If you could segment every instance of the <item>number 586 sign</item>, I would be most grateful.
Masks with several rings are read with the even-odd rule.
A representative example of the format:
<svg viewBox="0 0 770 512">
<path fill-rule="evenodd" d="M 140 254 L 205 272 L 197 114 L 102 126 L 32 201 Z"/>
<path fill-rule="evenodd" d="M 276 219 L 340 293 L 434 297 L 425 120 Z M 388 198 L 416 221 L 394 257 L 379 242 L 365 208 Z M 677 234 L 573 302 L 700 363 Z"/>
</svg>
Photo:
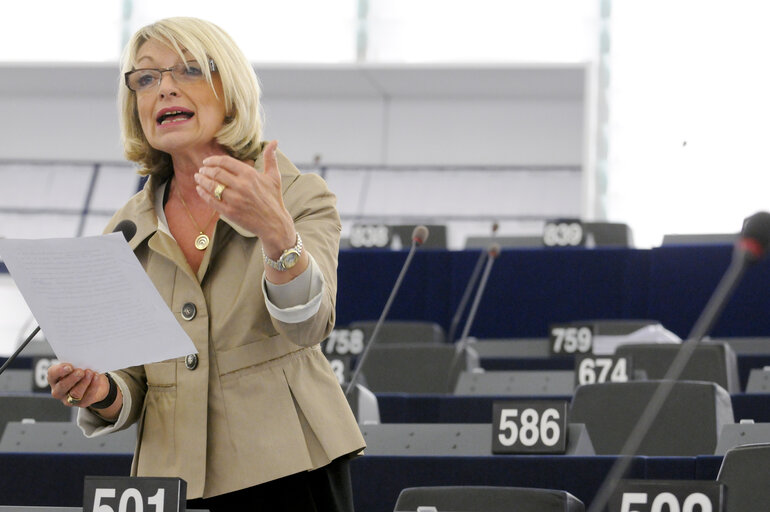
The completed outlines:
<svg viewBox="0 0 770 512">
<path fill-rule="evenodd" d="M 567 401 L 544 400 L 542 401 L 509 401 L 493 403 L 493 419 L 492 452 L 496 454 L 535 453 L 566 453 L 566 421 Z"/>
</svg>

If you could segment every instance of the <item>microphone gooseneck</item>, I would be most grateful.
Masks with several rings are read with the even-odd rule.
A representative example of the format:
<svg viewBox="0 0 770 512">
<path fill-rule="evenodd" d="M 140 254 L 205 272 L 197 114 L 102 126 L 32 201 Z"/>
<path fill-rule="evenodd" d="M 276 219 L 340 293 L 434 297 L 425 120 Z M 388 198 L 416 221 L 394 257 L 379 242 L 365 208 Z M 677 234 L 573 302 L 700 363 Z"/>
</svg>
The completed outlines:
<svg viewBox="0 0 770 512">
<path fill-rule="evenodd" d="M 494 262 L 500 254 L 501 250 L 499 244 L 493 243 L 488 248 L 486 252 L 486 264 L 470 310 L 460 338 L 456 345 L 454 354 L 451 361 L 450 368 L 453 368 L 466 347 L 469 332 L 476 315 L 478 307 L 484 291 Z M 453 383 L 447 381 L 447 387 L 451 387 Z M 450 371 L 450 380 L 454 374 Z"/>
<path fill-rule="evenodd" d="M 450 343 L 454 343 L 456 331 L 463 313 L 472 293 L 473 288 L 477 281 L 488 255 L 488 251 L 481 251 L 479 255 L 469 280 L 464 291 L 460 302 L 451 321 L 447 339 Z"/>
<path fill-rule="evenodd" d="M 409 252 L 384 308 L 364 349 L 356 364 L 356 368 L 345 391 L 345 395 L 348 396 L 355 385 L 367 356 L 376 339 L 378 333 L 385 319 L 412 259 L 417 247 L 423 244 L 428 239 L 429 231 L 427 227 L 420 225 L 415 227 L 412 233 L 412 243 Z"/>
<path fill-rule="evenodd" d="M 770 245 L 770 213 L 760 212 L 745 219 L 741 233 L 735 245 L 731 262 L 728 268 L 693 327 L 687 339 L 682 345 L 621 450 L 619 455 L 591 503 L 588 512 L 599 512 L 603 511 L 617 485 L 625 474 L 642 441 L 647 434 L 667 398 L 701 340 L 709 333 L 747 268 L 761 259 Z"/>
<path fill-rule="evenodd" d="M 0 374 L 2 374 L 6 369 L 18 356 L 37 334 L 40 330 L 40 326 L 38 325 L 25 340 L 21 343 L 17 349 L 5 362 L 0 368 Z M 136 233 L 136 224 L 130 220 L 123 220 L 117 224 L 113 232 L 121 232 L 128 243 L 133 238 Z"/>
</svg>

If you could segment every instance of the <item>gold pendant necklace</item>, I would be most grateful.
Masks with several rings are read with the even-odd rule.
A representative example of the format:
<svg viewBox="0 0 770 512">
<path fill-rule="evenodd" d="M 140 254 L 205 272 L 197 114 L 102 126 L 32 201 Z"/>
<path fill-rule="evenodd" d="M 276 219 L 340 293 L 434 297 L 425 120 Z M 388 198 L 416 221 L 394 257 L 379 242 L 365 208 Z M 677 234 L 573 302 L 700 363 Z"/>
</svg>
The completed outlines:
<svg viewBox="0 0 770 512">
<path fill-rule="evenodd" d="M 210 241 L 209 237 L 205 234 L 204 230 L 211 222 L 217 213 L 215 209 L 207 222 L 203 229 L 201 229 L 187 206 L 185 201 L 179 189 L 177 189 L 177 193 L 183 206 L 196 228 L 201 233 L 196 238 L 194 244 L 195 248 L 201 251 L 205 250 L 209 245 Z"/>
</svg>

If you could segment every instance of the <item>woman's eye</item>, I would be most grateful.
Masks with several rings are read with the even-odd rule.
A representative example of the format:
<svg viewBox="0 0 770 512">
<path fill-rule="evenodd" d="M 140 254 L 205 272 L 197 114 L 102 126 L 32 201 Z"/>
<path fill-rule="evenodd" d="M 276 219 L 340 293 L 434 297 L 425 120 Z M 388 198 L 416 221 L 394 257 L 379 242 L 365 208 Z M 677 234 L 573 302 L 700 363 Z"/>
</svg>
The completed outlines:
<svg viewBox="0 0 770 512">
<path fill-rule="evenodd" d="M 140 74 L 136 80 L 136 83 L 141 86 L 146 86 L 152 84 L 155 79 L 155 76 L 151 73 L 143 73 L 145 74 Z"/>
<path fill-rule="evenodd" d="M 186 68 L 184 69 L 184 73 L 191 76 L 198 76 L 202 75 L 202 71 L 200 66 L 196 63 L 197 64 L 188 64 Z"/>
</svg>

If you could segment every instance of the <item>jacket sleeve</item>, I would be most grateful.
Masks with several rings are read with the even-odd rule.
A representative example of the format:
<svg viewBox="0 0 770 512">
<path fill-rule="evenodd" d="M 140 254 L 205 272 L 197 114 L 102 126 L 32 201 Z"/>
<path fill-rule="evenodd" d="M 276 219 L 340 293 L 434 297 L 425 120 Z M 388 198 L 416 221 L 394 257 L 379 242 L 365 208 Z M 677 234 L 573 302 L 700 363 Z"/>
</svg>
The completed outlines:
<svg viewBox="0 0 770 512">
<path fill-rule="evenodd" d="M 336 208 L 336 197 L 328 188 L 324 180 L 318 175 L 309 173 L 286 177 L 293 178 L 284 191 L 284 203 L 294 219 L 295 227 L 302 238 L 304 248 L 314 259 L 323 281 L 320 299 L 320 305 L 316 313 L 306 320 L 294 323 L 289 323 L 271 316 L 272 324 L 279 333 L 296 344 L 302 346 L 309 346 L 319 343 L 328 336 L 334 326 L 337 283 L 337 266 L 341 225 L 340 217 Z M 279 158 L 279 165 L 283 158 Z"/>
</svg>

